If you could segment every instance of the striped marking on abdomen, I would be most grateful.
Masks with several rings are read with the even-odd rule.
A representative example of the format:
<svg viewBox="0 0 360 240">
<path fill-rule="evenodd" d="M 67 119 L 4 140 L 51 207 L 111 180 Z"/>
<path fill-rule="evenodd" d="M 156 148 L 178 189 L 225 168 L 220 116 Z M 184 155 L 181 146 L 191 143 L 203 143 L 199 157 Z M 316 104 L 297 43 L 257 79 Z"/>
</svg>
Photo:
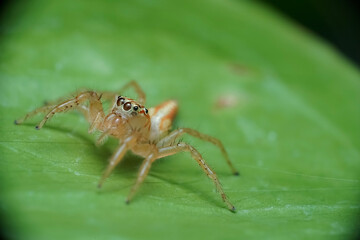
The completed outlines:
<svg viewBox="0 0 360 240">
<path fill-rule="evenodd" d="M 158 133 L 153 132 L 153 135 L 157 135 L 159 136 L 168 131 L 171 127 L 173 120 L 174 119 L 177 112 L 178 106 L 177 102 L 174 100 L 169 100 L 155 107 L 149 109 L 149 114 L 151 118 L 151 125 L 152 131 L 156 131 Z"/>
</svg>

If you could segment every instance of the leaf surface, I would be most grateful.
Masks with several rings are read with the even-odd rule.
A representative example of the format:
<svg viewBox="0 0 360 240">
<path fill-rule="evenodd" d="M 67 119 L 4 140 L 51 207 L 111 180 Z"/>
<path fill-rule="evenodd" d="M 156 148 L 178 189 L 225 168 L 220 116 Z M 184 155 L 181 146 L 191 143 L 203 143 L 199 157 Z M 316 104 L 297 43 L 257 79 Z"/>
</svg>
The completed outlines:
<svg viewBox="0 0 360 240">
<path fill-rule="evenodd" d="M 52 1 L 32 0 L 12 5 L 4 17 L 1 27 L 0 58 L 0 124 L 0 163 L 1 193 L 0 200 L 6 234 L 15 238 L 28 239 L 207 239 L 343 239 L 353 236 L 357 228 L 356 219 L 359 213 L 360 133 L 360 93 L 359 71 L 330 46 L 309 32 L 262 5 L 246 1 Z M 99 190 L 95 187 L 117 143 L 113 139 L 97 149 L 94 144 L 96 136 L 87 134 L 88 124 L 79 114 L 72 112 L 54 117 L 40 132 L 33 128 L 41 119 L 40 115 L 20 126 L 14 126 L 13 121 L 49 100 L 54 100 L 83 88 L 93 89 L 98 91 L 119 89 L 131 79 L 136 79 L 147 94 L 147 107 L 153 106 L 171 98 L 179 101 L 179 111 L 174 127 L 190 127 L 218 138 L 224 143 L 241 176 L 233 177 L 218 149 L 210 144 L 188 137 L 182 139 L 196 147 L 217 173 L 224 188 L 238 211 L 232 214 L 221 201 L 212 184 L 188 153 L 157 160 L 131 205 L 125 205 L 124 201 L 136 177 L 142 158 L 129 154 Z M 134 92 L 130 91 L 125 94 L 135 98 Z"/>
</svg>

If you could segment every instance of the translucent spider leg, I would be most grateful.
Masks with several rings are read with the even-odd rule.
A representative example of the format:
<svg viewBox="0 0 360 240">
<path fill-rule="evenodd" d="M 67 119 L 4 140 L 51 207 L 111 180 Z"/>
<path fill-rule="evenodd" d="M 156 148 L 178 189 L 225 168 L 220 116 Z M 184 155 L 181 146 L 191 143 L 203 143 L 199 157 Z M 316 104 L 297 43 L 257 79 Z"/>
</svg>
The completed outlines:
<svg viewBox="0 0 360 240">
<path fill-rule="evenodd" d="M 116 166 L 120 163 L 124 156 L 127 151 L 134 145 L 136 141 L 136 137 L 132 136 L 124 140 L 124 141 L 118 148 L 111 158 L 106 170 L 105 171 L 100 180 L 98 184 L 98 188 L 101 188 L 103 183 L 106 179 L 111 173 Z"/>
<path fill-rule="evenodd" d="M 125 91 L 131 87 L 133 87 L 135 91 L 138 96 L 137 101 L 139 104 L 144 105 L 146 102 L 146 96 L 144 92 L 136 81 L 132 80 L 122 87 L 119 91 L 115 92 L 103 92 L 102 94 L 102 98 L 106 100 L 114 101 L 116 96 L 123 93 Z"/>
<path fill-rule="evenodd" d="M 28 113 L 22 118 L 19 119 L 14 122 L 16 124 L 21 124 L 28 119 L 29 119 L 36 115 L 37 114 L 42 113 L 46 113 L 48 112 L 56 106 L 54 105 L 48 105 L 41 107 L 34 110 Z"/>
<path fill-rule="evenodd" d="M 139 170 L 138 175 L 136 182 L 132 188 L 127 198 L 126 203 L 129 203 L 132 199 L 139 188 L 142 182 L 144 181 L 148 174 L 152 164 L 157 158 L 157 151 L 152 151 L 146 158 L 143 162 Z"/>
<path fill-rule="evenodd" d="M 106 129 L 98 138 L 96 142 L 96 146 L 100 146 L 101 145 L 105 142 L 107 138 L 110 134 L 112 129 L 110 128 L 108 129 Z"/>
<path fill-rule="evenodd" d="M 104 117 L 104 114 L 101 103 L 100 98 L 97 93 L 90 91 L 86 91 L 88 92 L 83 92 L 77 95 L 76 97 L 63 102 L 55 106 L 52 106 L 52 109 L 48 112 L 40 123 L 35 127 L 40 130 L 44 124 L 56 113 L 63 112 L 75 108 L 79 110 L 84 113 L 88 120 L 91 124 L 90 130 L 98 126 L 98 125 Z M 87 108 L 81 105 L 87 100 L 89 100 L 89 107 Z"/>
<path fill-rule="evenodd" d="M 176 154 L 183 151 L 190 152 L 191 155 L 193 159 L 197 161 L 199 165 L 207 175 L 213 182 L 214 183 L 217 190 L 220 194 L 223 200 L 231 211 L 235 211 L 235 209 L 234 205 L 230 202 L 223 189 L 220 183 L 216 174 L 207 164 L 204 160 L 199 152 L 193 147 L 192 146 L 182 142 L 174 146 L 165 147 L 158 150 L 159 154 L 157 158 L 161 158 L 167 156 Z"/>
<path fill-rule="evenodd" d="M 207 141 L 217 146 L 221 151 L 227 163 L 231 169 L 232 173 L 235 175 L 239 175 L 239 173 L 235 168 L 232 163 L 221 141 L 216 138 L 210 136 L 199 132 L 193 129 L 187 128 L 182 128 L 175 130 L 170 133 L 165 137 L 158 142 L 157 146 L 162 147 L 160 146 L 165 146 L 169 143 L 173 143 L 179 137 L 183 134 L 186 133 L 190 135 L 198 138 L 202 140 Z"/>
<path fill-rule="evenodd" d="M 88 131 L 89 133 L 93 133 L 96 129 L 98 129 L 104 120 L 104 113 L 103 111 L 99 111 L 96 115 L 94 119 L 92 119 L 89 121 L 91 124 Z M 89 113 L 89 110 L 86 112 Z M 89 118 L 89 116 L 86 117 Z"/>
<path fill-rule="evenodd" d="M 53 109 L 58 105 L 53 103 L 52 104 L 46 103 L 46 105 L 38 108 L 28 113 L 22 118 L 19 119 L 14 122 L 16 125 L 21 124 L 28 119 L 29 119 L 40 113 L 47 113 Z M 77 107 L 77 111 L 78 110 L 83 113 L 86 118 L 88 119 L 89 115 L 89 108 L 83 105 L 81 105 Z"/>
<path fill-rule="evenodd" d="M 124 86 L 122 88 L 120 91 L 121 94 L 123 92 L 130 87 L 133 87 L 137 94 L 138 95 L 137 102 L 143 105 L 146 103 L 146 96 L 144 92 L 139 85 L 135 80 L 133 80 L 129 82 Z"/>
</svg>

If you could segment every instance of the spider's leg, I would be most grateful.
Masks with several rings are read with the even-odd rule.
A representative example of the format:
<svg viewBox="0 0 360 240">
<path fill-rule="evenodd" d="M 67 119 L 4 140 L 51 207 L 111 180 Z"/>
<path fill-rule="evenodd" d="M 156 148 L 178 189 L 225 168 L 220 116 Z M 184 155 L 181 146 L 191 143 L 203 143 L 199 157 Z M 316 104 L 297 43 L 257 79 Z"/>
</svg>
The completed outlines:
<svg viewBox="0 0 360 240">
<path fill-rule="evenodd" d="M 192 146 L 182 142 L 181 142 L 174 146 L 170 146 L 161 148 L 158 150 L 159 154 L 157 158 L 161 158 L 167 156 L 176 154 L 183 151 L 190 152 L 191 155 L 193 159 L 197 161 L 199 165 L 207 175 L 213 182 L 214 183 L 217 190 L 221 195 L 222 199 L 226 204 L 228 208 L 232 211 L 236 211 L 234 205 L 230 202 L 223 189 L 221 185 L 215 172 L 210 168 L 202 157 L 200 153 L 193 147 Z"/>
<path fill-rule="evenodd" d="M 118 91 L 116 93 L 112 92 L 103 92 L 102 94 L 102 98 L 106 100 L 114 101 L 116 96 L 123 93 L 126 90 L 131 87 L 134 88 L 135 91 L 138 96 L 137 101 L 139 103 L 142 105 L 145 105 L 146 101 L 146 96 L 144 92 L 139 85 L 135 80 L 132 80 L 125 85 Z"/>
<path fill-rule="evenodd" d="M 55 106 L 52 106 L 52 109 L 47 113 L 43 119 L 36 128 L 41 129 L 44 124 L 56 113 L 63 112 L 74 108 L 80 110 L 85 115 L 87 119 L 91 124 L 92 128 L 97 127 L 100 121 L 104 118 L 104 114 L 101 101 L 99 97 L 96 92 L 90 91 L 79 93 L 76 97 L 65 101 Z M 89 99 L 89 106 L 87 107 L 83 106 L 83 103 Z M 95 126 L 92 125 L 95 124 Z"/>
<path fill-rule="evenodd" d="M 104 131 L 103 132 L 98 138 L 96 142 L 96 146 L 100 146 L 101 145 L 105 142 L 107 138 L 110 134 L 111 132 L 111 128 L 107 129 Z"/>
<path fill-rule="evenodd" d="M 14 124 L 21 124 L 28 119 L 29 119 L 40 113 L 47 113 L 51 110 L 55 108 L 58 104 L 54 103 L 46 103 L 46 105 L 38 108 L 28 113 L 22 118 L 15 120 Z M 81 112 L 88 118 L 88 116 L 89 108 L 83 105 L 79 105 L 77 109 Z"/>
<path fill-rule="evenodd" d="M 103 111 L 98 111 L 95 117 L 96 118 L 90 119 L 89 120 L 89 115 L 91 115 L 90 111 L 92 110 L 88 109 L 88 112 L 84 114 L 87 115 L 88 115 L 87 118 L 88 120 L 91 124 L 88 131 L 89 133 L 93 133 L 96 129 L 98 129 L 100 125 L 101 125 L 104 120 L 104 113 Z M 102 108 L 100 109 L 102 110 Z"/>
<path fill-rule="evenodd" d="M 77 89 L 77 91 L 71 93 L 65 96 L 63 96 L 57 99 L 53 100 L 47 100 L 43 103 L 46 105 L 56 105 L 61 102 L 63 102 L 68 99 L 72 97 L 74 97 L 78 95 L 79 93 L 89 91 L 89 89 Z"/>
<path fill-rule="evenodd" d="M 199 131 L 193 129 L 187 128 L 181 128 L 176 130 L 175 130 L 170 133 L 165 137 L 158 142 L 157 146 L 166 146 L 166 144 L 170 142 L 170 143 L 175 142 L 176 139 L 185 133 L 205 141 L 207 141 L 217 146 L 221 151 L 227 163 L 231 169 L 234 175 L 239 175 L 239 173 L 235 168 L 232 163 L 222 143 L 219 139 L 210 136 L 199 132 Z"/>
<path fill-rule="evenodd" d="M 146 102 L 146 96 L 144 92 L 139 85 L 135 80 L 129 81 L 126 85 L 121 88 L 120 93 L 121 93 L 130 87 L 133 87 L 136 92 L 138 96 L 138 97 L 137 101 L 141 104 L 144 105 Z"/>
<path fill-rule="evenodd" d="M 138 176 L 136 182 L 133 186 L 126 200 L 126 203 L 130 203 L 131 199 L 133 198 L 139 187 L 144 180 L 147 176 L 151 167 L 153 161 L 154 162 L 156 160 L 157 156 L 157 151 L 152 151 L 145 159 L 140 167 L 138 174 Z"/>
<path fill-rule="evenodd" d="M 125 154 L 133 145 L 136 141 L 136 137 L 132 136 L 124 140 L 124 142 L 120 145 L 116 151 L 112 156 L 108 165 L 100 180 L 98 184 L 98 187 L 101 188 L 102 184 L 111 173 L 116 166 L 120 163 L 123 158 Z"/>
<path fill-rule="evenodd" d="M 56 106 L 54 105 L 45 105 L 47 106 L 43 106 L 36 109 L 28 113 L 22 118 L 15 120 L 15 122 L 14 123 L 18 125 L 19 124 L 21 124 L 28 119 L 33 117 L 34 116 L 39 113 L 46 113 L 48 112 Z"/>
</svg>

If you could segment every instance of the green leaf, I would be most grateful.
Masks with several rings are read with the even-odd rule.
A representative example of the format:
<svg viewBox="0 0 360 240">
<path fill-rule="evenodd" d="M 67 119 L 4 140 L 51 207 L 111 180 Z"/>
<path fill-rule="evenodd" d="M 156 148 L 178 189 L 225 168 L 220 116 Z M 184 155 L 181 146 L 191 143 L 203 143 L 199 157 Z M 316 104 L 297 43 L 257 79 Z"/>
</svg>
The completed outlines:
<svg viewBox="0 0 360 240">
<path fill-rule="evenodd" d="M 334 49 L 312 34 L 264 6 L 248 1 L 213 0 L 209 1 L 60 1 L 31 0 L 12 5 L 3 17 L 0 48 L 0 109 L 1 113 L 0 156 L 1 190 L 0 199 L 5 235 L 19 239 L 260 239 L 345 239 L 353 236 L 358 229 L 356 224 L 359 213 L 360 179 L 360 107 L 360 75 L 358 70 Z M 31 119 L 25 125 L 15 126 L 13 121 L 46 102 L 67 95 L 81 88 L 87 88 L 99 91 L 118 89 L 131 79 L 136 79 L 147 94 L 148 108 L 168 99 L 176 99 L 179 103 L 179 113 L 175 123 L 175 127 L 190 127 L 218 138 L 224 143 L 241 176 L 232 176 L 218 148 L 187 136 L 183 140 L 195 146 L 217 173 L 226 192 L 237 209 L 237 213 L 230 213 L 209 180 L 189 154 L 180 154 L 157 161 L 131 204 L 126 206 L 124 201 L 135 179 L 142 159 L 129 153 L 100 190 L 95 187 L 117 143 L 114 139 L 98 149 L 94 144 L 96 136 L 87 134 L 88 124 L 79 113 L 71 112 L 54 117 L 40 132 L 33 129 L 42 116 Z M 135 97 L 134 92 L 129 91 L 128 96 Z"/>
</svg>

